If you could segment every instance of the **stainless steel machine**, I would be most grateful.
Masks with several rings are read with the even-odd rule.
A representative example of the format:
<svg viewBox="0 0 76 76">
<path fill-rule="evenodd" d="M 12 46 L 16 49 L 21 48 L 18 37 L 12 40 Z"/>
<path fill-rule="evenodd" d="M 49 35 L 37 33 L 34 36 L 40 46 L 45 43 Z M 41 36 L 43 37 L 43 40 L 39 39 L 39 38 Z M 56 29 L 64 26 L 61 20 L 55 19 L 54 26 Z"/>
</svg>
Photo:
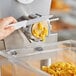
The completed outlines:
<svg viewBox="0 0 76 76">
<path fill-rule="evenodd" d="M 10 0 L 4 1 L 6 0 L 1 0 L 0 3 L 0 12 L 1 10 L 0 15 L 1 19 L 3 17 L 9 16 L 13 16 L 20 21 L 25 20 L 30 20 L 32 16 L 32 19 L 43 16 L 46 16 L 50 14 L 50 12 L 51 0 Z M 57 34 L 53 35 L 52 34 L 48 36 L 46 40 L 46 42 L 55 41 L 57 41 Z M 57 20 L 59 19 L 56 19 L 50 20 L 48 19 L 50 18 L 47 18 L 43 20 L 48 20 L 47 22 L 50 24 L 50 21 Z M 26 28 L 23 28 L 24 33 L 28 32 L 29 29 L 25 27 Z M 27 40 L 24 39 L 23 43 L 24 41 L 26 46 L 27 44 Z M 29 41 L 30 39 L 29 40 L 30 36 L 26 35 L 26 36 Z M 51 38 L 51 39 L 48 37 L 53 36 L 56 38 Z M 50 26 L 49 24 L 50 27 L 47 28 L 50 29 L 51 28 L 51 24 Z M 8 42 L 12 42 L 11 41 L 9 38 L 10 41 Z M 22 15 L 23 17 L 21 20 Z M 30 19 L 29 17 L 30 15 Z M 32 24 L 31 25 L 32 27 Z M 25 30 L 26 29 L 28 30 Z"/>
<path fill-rule="evenodd" d="M 27 20 L 27 23 L 26 24 L 24 22 L 23 23 L 18 22 L 17 24 L 15 24 L 17 26 L 18 23 L 20 23 L 19 25 L 23 25 L 23 23 L 27 26 L 22 29 L 22 31 L 21 30 L 18 32 L 17 33 L 16 32 L 14 34 L 10 36 L 3 41 L 5 42 L 5 47 L 6 47 L 6 49 L 24 48 L 23 47 L 28 46 L 29 44 L 31 42 L 31 43 L 34 43 L 34 42 L 36 43 L 39 44 L 40 40 L 39 41 L 37 39 L 31 37 L 31 34 L 29 32 L 30 27 L 32 27 L 32 24 L 35 23 L 35 21 L 38 22 L 40 21 L 40 18 L 41 18 L 41 21 L 44 20 L 48 23 L 48 31 L 49 33 L 46 39 L 46 41 L 44 42 L 51 43 L 51 42 L 56 42 L 57 41 L 57 34 L 53 34 L 50 31 L 51 29 L 50 21 L 58 20 L 58 18 L 53 18 L 53 15 L 49 15 L 50 14 L 50 5 L 51 5 L 51 0 L 34 0 L 34 1 L 32 1 L 32 3 L 28 2 L 28 3 L 26 3 L 25 2 L 24 3 L 22 1 L 27 1 L 27 0 L 22 0 L 22 1 L 21 0 L 7 0 L 6 2 L 5 0 L 1 0 L 1 2 L 0 2 L 1 4 L 0 5 L 1 14 L 0 14 L 0 17 L 13 16 L 18 19 L 18 21 Z M 45 65 L 49 65 L 51 60 L 49 59 L 48 60 L 43 60 L 43 61 L 41 61 L 41 66 L 45 64 Z M 43 51 L 43 48 L 38 46 L 37 45 L 35 46 L 35 45 L 29 45 L 35 47 L 35 49 L 36 51 Z M 33 21 L 33 23 L 30 24 L 30 26 L 27 24 L 29 20 L 32 20 L 32 21 L 30 21 L 29 23 Z M 14 51 L 13 54 L 16 54 Z M 36 20 L 35 19 L 38 19 L 39 21 Z M 18 28 L 16 27 L 16 28 Z M 31 40 L 33 40 L 31 41 Z M 48 15 L 49 15 L 49 16 Z M 44 16 L 44 17 L 43 16 Z M 42 18 L 43 17 L 43 18 Z M 34 21 L 35 20 L 35 21 Z M 22 31 L 23 31 L 23 32 Z M 24 33 L 23 33 L 24 32 Z M 47 64 L 46 64 L 47 63 Z"/>
</svg>

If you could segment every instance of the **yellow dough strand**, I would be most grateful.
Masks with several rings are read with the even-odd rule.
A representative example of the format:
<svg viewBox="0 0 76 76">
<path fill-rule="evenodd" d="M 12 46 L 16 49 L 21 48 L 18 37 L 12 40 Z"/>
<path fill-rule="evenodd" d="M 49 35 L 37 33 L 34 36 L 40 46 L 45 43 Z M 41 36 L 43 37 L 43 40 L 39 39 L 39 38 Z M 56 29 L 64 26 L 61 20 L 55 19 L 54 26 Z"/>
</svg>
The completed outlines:
<svg viewBox="0 0 76 76">
<path fill-rule="evenodd" d="M 44 42 L 46 41 L 46 36 L 48 36 L 48 26 L 47 22 L 43 21 L 38 23 L 37 23 L 33 25 L 32 30 L 32 35 L 37 38 Z"/>
<path fill-rule="evenodd" d="M 38 23 L 37 28 L 39 30 L 43 30 L 43 25 L 40 21 L 40 23 Z"/>
</svg>

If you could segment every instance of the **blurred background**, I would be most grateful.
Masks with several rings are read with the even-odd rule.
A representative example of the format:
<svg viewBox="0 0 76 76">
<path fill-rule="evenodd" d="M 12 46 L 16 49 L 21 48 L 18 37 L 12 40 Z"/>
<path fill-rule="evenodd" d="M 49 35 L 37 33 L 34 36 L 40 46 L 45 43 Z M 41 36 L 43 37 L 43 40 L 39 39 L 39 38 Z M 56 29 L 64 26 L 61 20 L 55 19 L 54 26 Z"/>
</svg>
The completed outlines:
<svg viewBox="0 0 76 76">
<path fill-rule="evenodd" d="M 53 27 L 53 31 L 55 31 L 63 29 L 71 29 L 75 28 L 76 24 L 76 4 L 75 6 L 76 0 L 52 0 L 52 3 L 50 7 L 51 11 L 51 14 L 53 14 L 57 15 L 60 19 L 60 20 L 51 24 L 55 25 Z M 55 29 L 55 27 L 57 23 L 57 27 Z"/>
<path fill-rule="evenodd" d="M 54 32 L 58 32 L 59 38 L 59 40 L 73 39 L 75 40 L 76 38 L 76 0 L 52 0 L 51 6 L 50 7 L 50 11 L 51 9 L 50 13 L 55 15 L 56 16 L 60 18 L 59 21 L 51 22 L 52 27 L 52 31 Z"/>
</svg>

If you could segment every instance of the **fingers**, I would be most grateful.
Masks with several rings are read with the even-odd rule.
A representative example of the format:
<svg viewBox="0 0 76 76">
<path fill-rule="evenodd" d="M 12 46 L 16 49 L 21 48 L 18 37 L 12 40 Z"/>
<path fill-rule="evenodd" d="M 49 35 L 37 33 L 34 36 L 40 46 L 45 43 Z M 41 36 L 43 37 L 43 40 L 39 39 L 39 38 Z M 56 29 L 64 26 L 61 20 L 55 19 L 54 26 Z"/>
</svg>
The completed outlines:
<svg viewBox="0 0 76 76">
<path fill-rule="evenodd" d="M 7 18 L 0 19 L 0 40 L 3 39 L 9 35 L 10 35 L 11 33 L 15 31 L 15 28 L 11 26 L 8 26 L 9 25 L 13 23 L 16 23 L 17 22 L 15 18 L 12 17 L 7 17 Z M 7 26 L 8 26 L 8 27 Z"/>
<path fill-rule="evenodd" d="M 13 17 L 6 17 L 8 18 L 3 18 L 3 21 L 4 25 L 10 25 L 8 24 L 16 23 L 18 21 Z"/>
<path fill-rule="evenodd" d="M 13 27 L 8 27 L 8 28 L 1 31 L 0 34 L 0 40 L 5 38 L 15 31 L 15 28 Z"/>
<path fill-rule="evenodd" d="M 14 30 L 16 29 L 12 26 L 8 26 L 4 27 L 4 31 L 5 30 L 13 28 Z"/>
</svg>

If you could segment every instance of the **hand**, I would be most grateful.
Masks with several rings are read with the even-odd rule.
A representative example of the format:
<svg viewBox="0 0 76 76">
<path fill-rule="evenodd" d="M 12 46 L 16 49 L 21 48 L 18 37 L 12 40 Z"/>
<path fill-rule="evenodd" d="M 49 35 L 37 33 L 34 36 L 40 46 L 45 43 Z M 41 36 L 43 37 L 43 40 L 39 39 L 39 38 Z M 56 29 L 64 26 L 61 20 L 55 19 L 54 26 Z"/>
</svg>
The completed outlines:
<svg viewBox="0 0 76 76">
<path fill-rule="evenodd" d="M 15 28 L 11 26 L 8 26 L 9 25 L 17 22 L 15 18 L 12 17 L 2 18 L 2 19 L 0 19 L 0 40 L 4 39 L 6 37 L 9 35 L 13 32 L 15 31 Z M 8 27 L 7 26 L 8 26 Z"/>
</svg>

